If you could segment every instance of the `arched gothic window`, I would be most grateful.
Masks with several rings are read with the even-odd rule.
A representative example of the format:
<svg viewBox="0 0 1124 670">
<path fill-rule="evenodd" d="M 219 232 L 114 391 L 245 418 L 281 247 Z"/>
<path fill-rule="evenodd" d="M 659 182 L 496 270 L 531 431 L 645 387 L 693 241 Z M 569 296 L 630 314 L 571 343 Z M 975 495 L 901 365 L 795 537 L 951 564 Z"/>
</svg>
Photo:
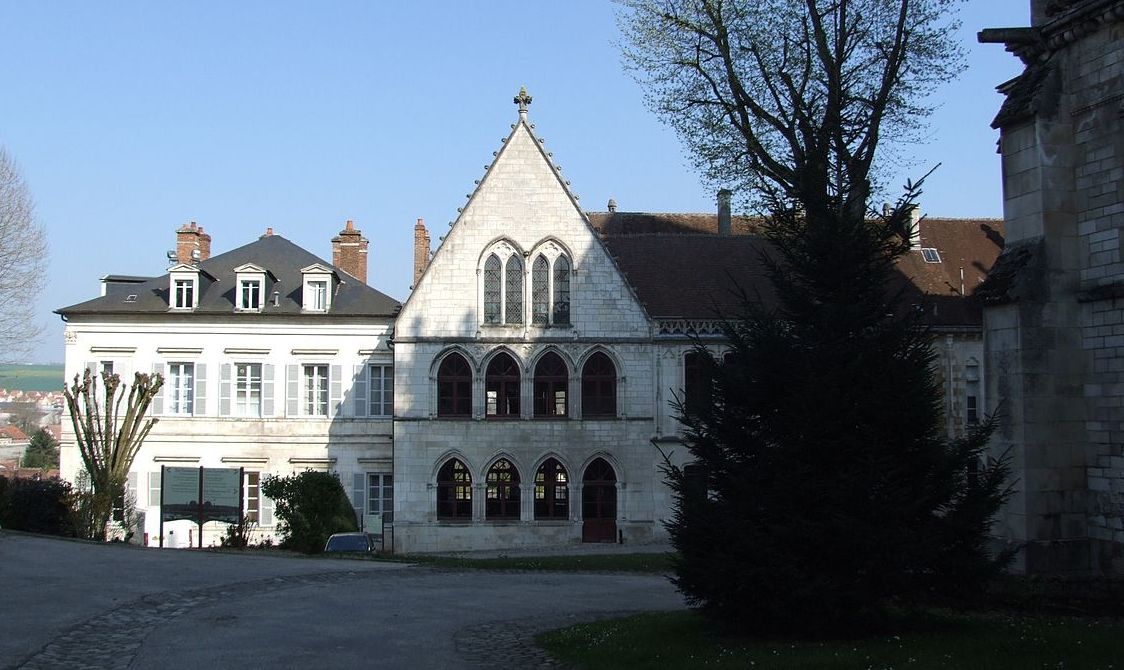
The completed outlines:
<svg viewBox="0 0 1124 670">
<path fill-rule="evenodd" d="M 472 374 L 471 369 L 464 357 L 457 353 L 451 353 L 445 357 L 441 363 L 438 371 L 437 392 L 438 399 L 437 408 L 437 414 L 441 417 L 470 417 L 472 413 Z"/>
<path fill-rule="evenodd" d="M 504 324 L 523 324 L 523 266 L 519 257 L 514 255 L 507 259 L 505 273 L 505 305 Z"/>
<path fill-rule="evenodd" d="M 555 458 L 549 458 L 537 471 L 535 477 L 535 494 L 534 513 L 535 519 L 567 519 L 569 515 L 569 484 L 568 475 L 564 467 Z"/>
<path fill-rule="evenodd" d="M 520 414 L 520 370 L 514 359 L 506 353 L 500 353 L 492 359 L 487 368 L 485 381 L 486 389 L 486 416 L 491 417 L 519 418 Z"/>
<path fill-rule="evenodd" d="M 487 325 L 519 325 L 524 323 L 524 268 L 521 254 L 511 243 L 501 240 L 491 246 L 482 266 L 478 268 L 482 275 L 482 282 L 480 288 L 482 295 L 483 323 Z"/>
<path fill-rule="evenodd" d="M 520 479 L 517 469 L 506 459 L 499 459 L 489 470 L 486 477 L 486 519 L 520 519 Z"/>
<path fill-rule="evenodd" d="M 466 466 L 459 459 L 453 458 L 446 462 L 439 471 L 437 479 L 437 517 L 445 519 L 472 519 L 472 478 Z"/>
<path fill-rule="evenodd" d="M 488 258 L 484 266 L 484 323 L 489 324 L 500 324 L 502 317 L 501 305 L 502 293 L 500 278 L 502 265 L 498 255 L 492 254 Z"/>
<path fill-rule="evenodd" d="M 570 325 L 570 283 L 571 265 L 569 259 L 552 243 L 548 243 L 546 251 L 538 254 L 532 265 L 532 323 L 539 326 L 554 325 Z"/>
<path fill-rule="evenodd" d="M 552 351 L 542 356 L 536 365 L 534 373 L 534 417 L 539 418 L 563 418 L 568 416 L 568 371 L 566 365 L 560 356 Z"/>
<path fill-rule="evenodd" d="M 582 370 L 582 417 L 615 417 L 617 412 L 616 405 L 616 386 L 617 376 L 615 366 L 606 354 L 597 351 L 586 362 Z"/>
</svg>

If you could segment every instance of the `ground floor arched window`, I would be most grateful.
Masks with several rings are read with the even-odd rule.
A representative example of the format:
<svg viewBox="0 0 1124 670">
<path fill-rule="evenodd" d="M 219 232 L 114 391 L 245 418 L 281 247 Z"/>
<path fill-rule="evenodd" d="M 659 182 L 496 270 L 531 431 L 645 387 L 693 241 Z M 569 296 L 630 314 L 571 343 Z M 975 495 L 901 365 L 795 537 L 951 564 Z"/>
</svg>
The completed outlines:
<svg viewBox="0 0 1124 670">
<path fill-rule="evenodd" d="M 564 467 L 555 458 L 550 458 L 541 465 L 535 476 L 535 491 L 534 516 L 536 520 L 545 519 L 569 519 L 569 477 Z"/>
<path fill-rule="evenodd" d="M 437 479 L 437 517 L 443 519 L 465 519 L 470 520 L 472 516 L 472 486 L 471 475 L 466 466 L 458 459 L 452 458 L 439 471 Z"/>
<path fill-rule="evenodd" d="M 520 493 L 519 488 L 520 480 L 518 470 L 506 459 L 498 459 L 487 472 L 486 479 L 486 518 L 490 520 L 501 519 L 520 519 Z"/>
</svg>

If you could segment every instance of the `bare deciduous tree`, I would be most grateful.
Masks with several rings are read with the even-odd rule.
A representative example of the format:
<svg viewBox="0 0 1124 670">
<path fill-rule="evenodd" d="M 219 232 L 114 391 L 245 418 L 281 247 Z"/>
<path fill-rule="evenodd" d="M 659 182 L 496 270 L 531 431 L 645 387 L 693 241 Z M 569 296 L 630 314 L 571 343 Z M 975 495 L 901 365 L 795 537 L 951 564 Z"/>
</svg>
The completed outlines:
<svg viewBox="0 0 1124 670">
<path fill-rule="evenodd" d="M 132 386 L 126 394 L 117 374 L 101 373 L 103 393 L 99 394 L 96 376 L 87 368 L 81 377 L 75 375 L 73 382 L 64 392 L 82 461 L 92 489 L 93 526 L 95 539 L 104 539 L 106 526 L 113 511 L 114 502 L 124 498 L 127 479 L 131 466 L 145 439 L 158 418 L 144 419 L 152 401 L 162 388 L 164 377 L 136 372 Z"/>
<path fill-rule="evenodd" d="M 33 203 L 26 186 L 5 149 L 0 146 L 0 361 L 19 361 L 26 355 L 41 327 L 37 325 L 34 316 L 35 299 L 39 294 L 34 288 L 43 284 L 46 247 L 44 232 L 35 220 Z"/>
</svg>

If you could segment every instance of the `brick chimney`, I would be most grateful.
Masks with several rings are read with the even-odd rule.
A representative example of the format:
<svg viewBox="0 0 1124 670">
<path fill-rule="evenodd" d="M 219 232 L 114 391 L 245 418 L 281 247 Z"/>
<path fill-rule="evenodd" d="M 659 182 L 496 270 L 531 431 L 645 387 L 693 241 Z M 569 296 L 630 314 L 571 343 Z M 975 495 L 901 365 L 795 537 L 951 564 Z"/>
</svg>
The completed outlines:
<svg viewBox="0 0 1124 670">
<path fill-rule="evenodd" d="M 193 221 L 180 227 L 176 232 L 176 257 L 178 263 L 192 264 L 207 260 L 210 256 L 211 242 L 211 236 L 205 233 L 203 228 Z"/>
<path fill-rule="evenodd" d="M 345 227 L 336 237 L 332 238 L 333 264 L 357 278 L 365 284 L 367 280 L 368 252 L 368 240 L 362 237 L 361 231 L 355 229 L 353 220 L 347 220 Z"/>
<path fill-rule="evenodd" d="M 427 267 L 430 259 L 430 237 L 422 218 L 418 218 L 414 230 L 414 266 L 413 285 L 416 286 L 420 277 Z"/>
<path fill-rule="evenodd" d="M 724 236 L 732 235 L 731 202 L 732 192 L 727 189 L 722 189 L 717 192 L 718 214 L 718 234 Z"/>
</svg>

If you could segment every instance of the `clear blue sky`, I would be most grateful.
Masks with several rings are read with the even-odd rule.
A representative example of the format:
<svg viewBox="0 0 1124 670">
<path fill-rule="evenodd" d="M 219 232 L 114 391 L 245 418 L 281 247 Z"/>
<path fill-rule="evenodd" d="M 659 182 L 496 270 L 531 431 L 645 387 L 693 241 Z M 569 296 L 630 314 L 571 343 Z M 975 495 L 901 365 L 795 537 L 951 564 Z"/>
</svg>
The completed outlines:
<svg viewBox="0 0 1124 670">
<path fill-rule="evenodd" d="M 330 261 L 330 239 L 350 217 L 371 241 L 369 284 L 404 300 L 412 277 L 412 224 L 424 217 L 437 243 L 517 116 L 511 98 L 523 84 L 534 98 L 529 115 L 587 210 L 604 210 L 609 197 L 631 211 L 712 211 L 715 198 L 690 170 L 676 138 L 645 108 L 639 87 L 623 72 L 616 46 L 615 5 L 593 1 L 303 2 L 105 3 L 8 0 L 0 4 L 0 63 L 0 141 L 16 161 L 36 201 L 38 218 L 49 234 L 50 265 L 38 299 L 44 332 L 31 361 L 62 362 L 62 323 L 51 310 L 97 296 L 104 273 L 162 275 L 177 226 L 194 219 L 212 234 L 214 254 L 254 241 L 268 227 Z M 970 0 L 961 13 L 970 69 L 937 94 L 942 107 L 931 119 L 932 141 L 912 150 L 921 165 L 944 164 L 928 183 L 921 208 L 931 215 L 999 217 L 1002 213 L 1000 171 L 991 121 L 1001 102 L 993 87 L 1018 73 L 1018 60 L 996 45 L 976 45 L 975 32 L 984 27 L 1027 25 L 1029 0 Z"/>
</svg>

